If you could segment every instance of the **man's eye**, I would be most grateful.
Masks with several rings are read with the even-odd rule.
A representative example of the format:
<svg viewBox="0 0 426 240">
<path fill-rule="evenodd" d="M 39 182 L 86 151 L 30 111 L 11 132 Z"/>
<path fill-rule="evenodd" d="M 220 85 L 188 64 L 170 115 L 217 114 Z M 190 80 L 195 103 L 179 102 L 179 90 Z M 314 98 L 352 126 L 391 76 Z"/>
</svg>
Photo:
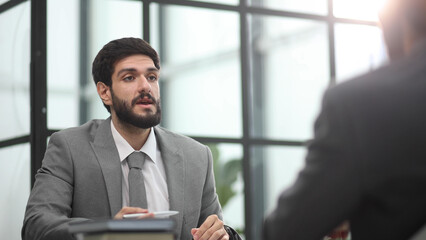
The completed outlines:
<svg viewBox="0 0 426 240">
<path fill-rule="evenodd" d="M 125 81 L 130 81 L 134 79 L 134 77 L 132 76 L 128 76 L 122 79 Z"/>
<path fill-rule="evenodd" d="M 157 76 L 151 75 L 152 76 L 148 76 L 148 79 L 151 81 L 156 81 L 157 80 Z"/>
</svg>

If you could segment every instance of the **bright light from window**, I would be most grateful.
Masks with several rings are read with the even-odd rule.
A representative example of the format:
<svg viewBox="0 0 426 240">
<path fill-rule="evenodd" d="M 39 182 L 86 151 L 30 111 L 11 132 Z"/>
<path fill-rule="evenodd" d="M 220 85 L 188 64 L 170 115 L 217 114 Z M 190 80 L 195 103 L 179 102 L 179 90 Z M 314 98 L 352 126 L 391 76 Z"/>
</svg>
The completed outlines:
<svg viewBox="0 0 426 240">
<path fill-rule="evenodd" d="M 384 5 L 387 0 L 333 0 L 333 13 L 335 17 L 344 18 L 348 18 L 361 20 L 374 21 L 378 21 L 378 13 Z"/>
</svg>

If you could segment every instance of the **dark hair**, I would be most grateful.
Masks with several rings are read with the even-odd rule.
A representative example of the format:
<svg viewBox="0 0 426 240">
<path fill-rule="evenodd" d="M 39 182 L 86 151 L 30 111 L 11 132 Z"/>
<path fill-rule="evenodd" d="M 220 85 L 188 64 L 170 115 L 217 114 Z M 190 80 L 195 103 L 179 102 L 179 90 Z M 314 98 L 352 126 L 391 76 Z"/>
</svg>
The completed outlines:
<svg viewBox="0 0 426 240">
<path fill-rule="evenodd" d="M 115 71 L 114 67 L 117 62 L 129 56 L 139 54 L 146 55 L 152 59 L 156 68 L 160 69 L 159 57 L 157 52 L 145 41 L 141 39 L 137 38 L 123 38 L 111 41 L 104 46 L 99 52 L 95 58 L 92 65 L 92 73 L 93 79 L 95 83 L 102 82 L 106 85 L 110 87 L 112 86 L 112 75 Z M 110 107 L 104 104 L 104 105 L 110 113 Z"/>
</svg>

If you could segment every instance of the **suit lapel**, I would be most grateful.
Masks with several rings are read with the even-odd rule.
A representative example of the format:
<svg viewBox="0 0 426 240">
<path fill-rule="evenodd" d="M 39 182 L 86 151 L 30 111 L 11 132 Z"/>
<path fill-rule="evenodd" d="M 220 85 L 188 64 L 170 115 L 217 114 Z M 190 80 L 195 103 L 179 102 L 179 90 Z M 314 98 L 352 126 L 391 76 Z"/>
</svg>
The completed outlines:
<svg viewBox="0 0 426 240">
<path fill-rule="evenodd" d="M 108 198 L 110 204 L 111 216 L 112 218 L 122 207 L 122 173 L 121 166 L 117 149 L 111 133 L 111 119 L 107 118 L 99 127 L 94 137 L 94 140 L 91 144 L 96 156 L 102 171 L 107 190 Z"/>
<path fill-rule="evenodd" d="M 184 181 L 185 177 L 184 173 L 185 165 L 183 157 L 182 152 L 178 146 L 176 141 L 174 141 L 174 137 L 159 127 L 155 127 L 154 129 L 161 153 L 165 168 L 167 179 L 169 198 L 170 210 L 175 210 L 180 212 L 177 216 L 173 216 L 177 224 L 178 233 L 180 233 L 180 229 L 182 228 L 183 215 L 184 211 Z"/>
</svg>

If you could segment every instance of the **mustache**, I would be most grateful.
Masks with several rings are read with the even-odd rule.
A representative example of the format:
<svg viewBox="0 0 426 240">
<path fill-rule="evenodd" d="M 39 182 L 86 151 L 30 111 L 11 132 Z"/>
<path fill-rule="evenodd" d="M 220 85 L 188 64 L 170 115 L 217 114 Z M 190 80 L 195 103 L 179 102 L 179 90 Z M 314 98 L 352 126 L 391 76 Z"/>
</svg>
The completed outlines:
<svg viewBox="0 0 426 240">
<path fill-rule="evenodd" d="M 132 106 L 134 106 L 138 100 L 142 99 L 146 97 L 152 101 L 154 105 L 157 105 L 157 101 L 151 94 L 147 93 L 143 93 L 145 92 L 141 93 L 138 97 L 135 97 L 132 101 Z"/>
</svg>

